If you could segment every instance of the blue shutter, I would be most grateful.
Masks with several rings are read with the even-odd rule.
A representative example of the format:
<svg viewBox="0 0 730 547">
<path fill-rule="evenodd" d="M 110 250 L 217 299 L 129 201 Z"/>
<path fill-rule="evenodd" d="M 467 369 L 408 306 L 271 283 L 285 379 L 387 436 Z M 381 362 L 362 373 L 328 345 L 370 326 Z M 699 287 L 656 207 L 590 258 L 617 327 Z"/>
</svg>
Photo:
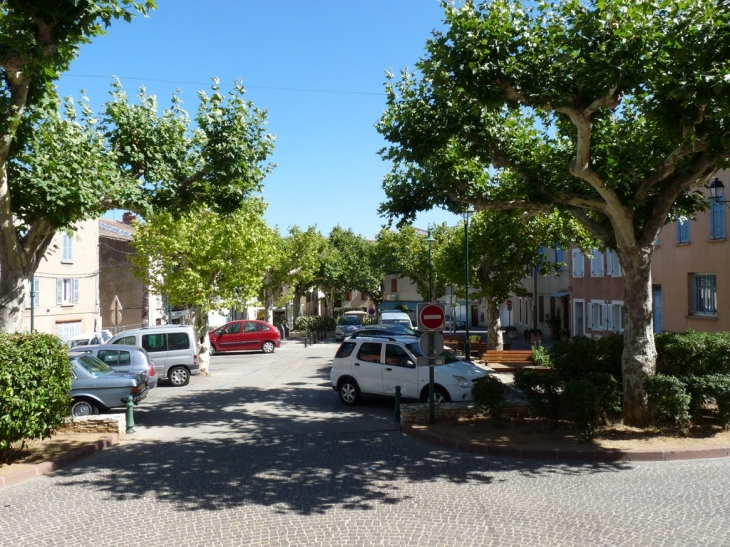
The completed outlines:
<svg viewBox="0 0 730 547">
<path fill-rule="evenodd" d="M 711 209 L 711 239 L 725 239 L 726 237 L 725 205 L 723 202 L 713 202 Z"/>
</svg>

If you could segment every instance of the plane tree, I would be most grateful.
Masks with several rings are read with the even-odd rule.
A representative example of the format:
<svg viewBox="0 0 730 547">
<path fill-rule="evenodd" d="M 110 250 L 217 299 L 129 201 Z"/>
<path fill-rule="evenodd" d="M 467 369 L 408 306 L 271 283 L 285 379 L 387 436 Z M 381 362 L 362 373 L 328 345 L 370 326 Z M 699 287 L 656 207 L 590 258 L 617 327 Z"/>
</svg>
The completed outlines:
<svg viewBox="0 0 730 547">
<path fill-rule="evenodd" d="M 401 71 L 399 79 L 392 75 L 386 85 L 387 107 L 377 127 L 389 144 L 380 154 L 394 165 L 383 186 L 387 197 L 380 210 L 388 218 L 410 223 L 418 212 L 440 206 L 457 212 L 469 205 L 477 210 L 559 211 L 570 215 L 593 236 L 618 253 L 624 277 L 626 314 L 623 359 L 623 413 L 626 424 L 643 425 L 650 420 L 642 378 L 655 373 L 656 351 L 653 337 L 650 269 L 654 243 L 664 223 L 681 215 L 690 215 L 707 205 L 701 189 L 730 158 L 730 11 L 725 3 L 712 0 L 568 0 L 537 3 L 501 0 L 479 3 L 468 0 L 459 5 L 443 2 L 446 27 L 427 42 L 425 55 L 416 65 L 419 72 Z"/>
<path fill-rule="evenodd" d="M 262 181 L 271 168 L 266 162 L 273 149 L 273 138 L 265 132 L 266 114 L 244 98 L 245 88 L 238 82 L 229 93 L 223 94 L 215 79 L 209 93 L 199 92 L 195 119 L 182 109 L 180 100 L 174 95 L 170 107 L 160 112 L 156 98 L 142 90 L 132 102 L 117 81 L 112 85 L 110 99 L 99 113 L 94 113 L 86 102 L 60 101 L 52 84 L 78 54 L 79 45 L 103 33 L 105 28 L 118 19 L 129 21 L 136 14 L 146 15 L 155 5 L 155 1 L 107 0 L 11 0 L 0 5 L 0 217 L 0 331 L 13 332 L 20 328 L 27 284 L 58 230 L 71 230 L 76 223 L 116 208 L 131 210 L 144 216 L 164 210 L 178 216 L 202 203 L 217 213 L 229 214 L 242 207 L 249 195 L 260 190 Z"/>
</svg>

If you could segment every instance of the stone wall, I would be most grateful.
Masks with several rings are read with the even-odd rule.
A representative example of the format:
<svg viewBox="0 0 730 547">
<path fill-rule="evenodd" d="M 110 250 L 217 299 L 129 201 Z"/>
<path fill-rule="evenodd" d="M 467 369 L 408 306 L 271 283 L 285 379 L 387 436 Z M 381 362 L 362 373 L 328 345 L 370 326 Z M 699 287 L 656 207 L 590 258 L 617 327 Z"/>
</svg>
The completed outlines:
<svg viewBox="0 0 730 547">
<path fill-rule="evenodd" d="M 104 415 L 99 415 L 71 418 L 67 418 L 65 423 L 62 425 L 61 430 L 82 433 L 113 433 L 122 436 L 126 430 L 126 416 L 123 414 L 106 414 Z"/>
<path fill-rule="evenodd" d="M 476 413 L 475 406 L 471 403 L 444 403 L 435 405 L 435 419 L 457 419 L 463 417 L 473 417 Z M 430 413 L 430 405 L 427 403 L 416 403 L 414 404 L 401 404 L 400 411 L 401 419 L 401 423 L 418 424 L 425 424 L 429 423 Z"/>
</svg>

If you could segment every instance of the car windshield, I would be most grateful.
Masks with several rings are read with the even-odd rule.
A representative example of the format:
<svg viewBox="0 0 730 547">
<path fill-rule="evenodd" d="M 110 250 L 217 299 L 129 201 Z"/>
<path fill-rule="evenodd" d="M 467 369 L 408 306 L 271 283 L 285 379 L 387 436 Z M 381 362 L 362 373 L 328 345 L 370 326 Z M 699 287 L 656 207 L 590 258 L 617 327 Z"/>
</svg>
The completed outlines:
<svg viewBox="0 0 730 547">
<path fill-rule="evenodd" d="M 90 339 L 86 338 L 85 339 L 69 340 L 66 344 L 71 348 L 79 346 L 88 345 Z"/>
<path fill-rule="evenodd" d="M 338 324 L 341 325 L 359 325 L 361 324 L 360 319 L 356 316 L 343 316 L 339 319 Z"/>
<path fill-rule="evenodd" d="M 92 355 L 85 354 L 74 357 L 74 361 L 86 370 L 90 374 L 94 376 L 102 376 L 114 372 L 113 369 Z"/>
</svg>

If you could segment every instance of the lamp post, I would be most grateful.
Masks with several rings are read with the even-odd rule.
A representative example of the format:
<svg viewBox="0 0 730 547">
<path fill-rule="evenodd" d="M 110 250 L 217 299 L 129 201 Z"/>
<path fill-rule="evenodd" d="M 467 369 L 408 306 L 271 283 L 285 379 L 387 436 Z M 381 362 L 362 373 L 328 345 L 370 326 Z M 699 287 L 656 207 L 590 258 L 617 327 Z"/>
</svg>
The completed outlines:
<svg viewBox="0 0 730 547">
<path fill-rule="evenodd" d="M 429 288 L 428 301 L 433 303 L 433 292 L 432 294 L 433 286 L 433 280 L 432 257 L 432 245 L 435 240 L 432 235 L 430 229 L 425 240 L 428 244 L 429 254 L 428 252 L 429 266 Z"/>
<path fill-rule="evenodd" d="M 434 399 L 435 393 L 435 389 L 434 366 L 432 361 L 429 366 L 429 424 L 435 424 L 435 403 Z M 429 302 L 433 302 L 432 287 L 433 278 L 432 263 L 432 245 L 435 240 L 432 236 L 430 229 L 425 240 L 428 244 L 429 252 Z M 430 347 L 434 348 L 434 333 L 429 330 L 428 335 L 430 338 Z"/>
<path fill-rule="evenodd" d="M 718 203 L 723 203 L 730 207 L 730 205 L 725 199 L 725 187 L 723 183 L 716 177 L 709 186 L 710 194 L 711 198 L 711 202 Z"/>
<path fill-rule="evenodd" d="M 469 216 L 474 212 L 468 209 L 464 212 L 465 226 L 465 319 L 466 337 L 464 345 L 464 350 L 466 361 L 471 362 L 471 356 L 470 329 L 470 302 L 469 298 L 470 294 L 469 267 L 469 243 L 468 232 Z"/>
</svg>

